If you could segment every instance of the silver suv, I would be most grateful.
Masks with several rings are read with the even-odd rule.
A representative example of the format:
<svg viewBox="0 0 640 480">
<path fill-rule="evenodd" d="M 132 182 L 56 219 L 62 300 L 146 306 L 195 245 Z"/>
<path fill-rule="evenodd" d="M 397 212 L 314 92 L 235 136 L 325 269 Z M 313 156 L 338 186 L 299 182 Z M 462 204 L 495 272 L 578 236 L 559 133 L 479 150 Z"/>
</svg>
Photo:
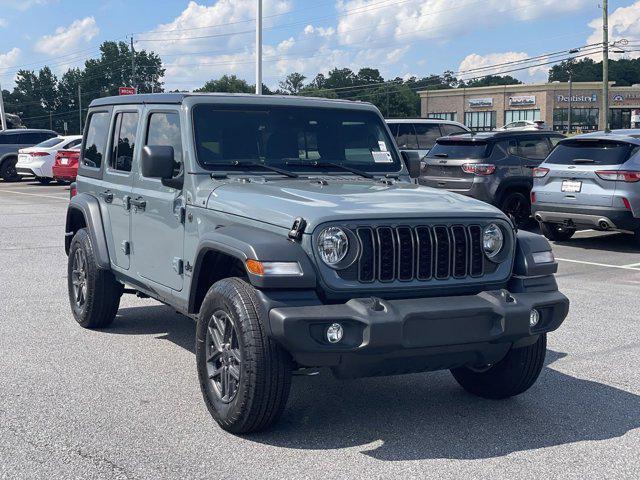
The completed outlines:
<svg viewBox="0 0 640 480">
<path fill-rule="evenodd" d="M 158 94 L 103 98 L 91 102 L 85 129 L 75 195 L 68 207 L 65 245 L 68 256 L 68 291 L 72 314 L 83 328 L 105 328 L 115 319 L 122 294 L 149 296 L 196 320 L 196 363 L 205 404 L 222 427 L 235 433 L 266 429 L 283 413 L 294 369 L 328 367 L 341 378 L 450 369 L 458 382 L 469 391 L 485 398 L 504 398 L 524 392 L 535 382 L 544 363 L 547 333 L 559 327 L 568 313 L 568 299 L 559 292 L 554 277 L 557 267 L 548 241 L 543 236 L 515 230 L 505 214 L 484 202 L 410 183 L 419 174 L 419 155 L 399 152 L 377 108 L 365 103 L 295 97 L 231 95 Z"/>
<path fill-rule="evenodd" d="M 547 159 L 534 172 L 534 186 L 532 192 L 532 209 L 534 216 L 540 223 L 543 234 L 551 240 L 569 240 L 578 229 L 616 230 L 634 233 L 640 240 L 640 130 L 617 130 L 610 133 L 596 132 L 577 136 L 560 141 Z"/>
</svg>

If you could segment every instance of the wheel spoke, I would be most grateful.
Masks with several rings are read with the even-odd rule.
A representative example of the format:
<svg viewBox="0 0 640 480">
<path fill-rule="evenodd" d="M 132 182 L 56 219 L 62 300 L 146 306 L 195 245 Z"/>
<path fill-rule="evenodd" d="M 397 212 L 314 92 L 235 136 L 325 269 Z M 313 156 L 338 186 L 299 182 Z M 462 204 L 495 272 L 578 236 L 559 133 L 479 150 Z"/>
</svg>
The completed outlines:
<svg viewBox="0 0 640 480">
<path fill-rule="evenodd" d="M 207 362 L 213 362 L 217 361 L 222 354 L 221 350 L 213 349 L 209 355 L 207 359 Z"/>
<path fill-rule="evenodd" d="M 236 348 L 231 348 L 229 351 L 231 357 L 235 363 L 239 365 L 241 362 L 240 350 Z"/>
<path fill-rule="evenodd" d="M 228 369 L 230 376 L 237 381 L 239 381 L 240 377 L 240 371 L 237 365 L 230 365 Z"/>
<path fill-rule="evenodd" d="M 208 327 L 209 332 L 213 345 L 218 352 L 222 352 L 222 343 L 223 343 L 216 329 L 211 326 Z"/>
</svg>

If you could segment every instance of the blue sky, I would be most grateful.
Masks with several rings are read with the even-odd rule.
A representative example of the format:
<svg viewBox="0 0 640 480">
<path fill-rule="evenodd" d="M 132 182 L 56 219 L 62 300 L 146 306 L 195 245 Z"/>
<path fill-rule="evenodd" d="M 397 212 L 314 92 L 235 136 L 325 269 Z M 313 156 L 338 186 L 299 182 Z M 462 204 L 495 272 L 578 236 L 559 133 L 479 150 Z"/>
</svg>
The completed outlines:
<svg viewBox="0 0 640 480">
<path fill-rule="evenodd" d="M 264 82 L 272 87 L 289 72 L 300 71 L 309 77 L 337 66 L 355 69 L 365 66 L 378 67 L 385 77 L 422 76 L 451 69 L 469 77 L 468 69 L 500 64 L 601 41 L 599 0 L 264 0 Z M 167 68 L 166 88 L 195 89 L 208 80 L 231 72 L 253 83 L 255 0 L 180 1 L 174 0 L 83 0 L 0 0 L 0 81 L 5 88 L 10 87 L 17 68 L 36 68 L 48 63 L 58 75 L 68 67 L 81 65 L 85 59 L 97 56 L 97 48 L 103 40 L 129 40 L 132 33 L 137 47 L 160 53 Z M 612 37 L 640 41 L 640 1 L 614 0 L 610 2 Z M 546 79 L 547 66 L 509 73 L 527 82 Z M 485 72 L 502 73 L 499 66 Z"/>
</svg>

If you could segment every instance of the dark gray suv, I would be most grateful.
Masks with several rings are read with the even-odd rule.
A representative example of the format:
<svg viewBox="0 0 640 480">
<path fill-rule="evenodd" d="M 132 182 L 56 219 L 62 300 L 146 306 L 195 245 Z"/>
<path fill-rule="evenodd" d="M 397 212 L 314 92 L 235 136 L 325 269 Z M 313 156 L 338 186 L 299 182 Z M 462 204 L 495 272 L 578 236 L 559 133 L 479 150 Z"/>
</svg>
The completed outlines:
<svg viewBox="0 0 640 480">
<path fill-rule="evenodd" d="M 519 226 L 525 226 L 531 218 L 530 193 L 533 183 L 532 170 L 543 161 L 557 142 L 564 138 L 562 134 L 551 132 L 517 131 L 497 131 L 482 133 L 471 133 L 439 138 L 422 162 L 422 168 L 419 183 L 426 186 L 444 189 L 476 198 L 497 206 L 504 212 Z"/>
</svg>

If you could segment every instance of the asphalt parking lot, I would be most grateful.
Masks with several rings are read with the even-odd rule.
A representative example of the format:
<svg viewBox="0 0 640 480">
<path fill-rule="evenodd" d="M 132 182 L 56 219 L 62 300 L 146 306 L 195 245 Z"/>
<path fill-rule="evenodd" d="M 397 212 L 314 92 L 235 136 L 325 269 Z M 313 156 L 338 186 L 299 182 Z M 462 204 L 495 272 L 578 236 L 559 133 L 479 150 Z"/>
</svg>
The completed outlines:
<svg viewBox="0 0 640 480">
<path fill-rule="evenodd" d="M 561 260 L 557 283 L 572 302 L 570 314 L 562 328 L 550 336 L 547 363 L 537 384 L 522 396 L 504 401 L 483 400 L 466 394 L 447 372 L 349 381 L 337 380 L 327 374 L 294 378 L 290 400 L 282 420 L 273 431 L 241 438 L 222 431 L 208 414 L 198 387 L 194 355 L 194 322 L 153 301 L 125 296 L 113 327 L 103 331 L 85 331 L 74 322 L 68 307 L 63 231 L 69 187 L 22 182 L 0 184 L 0 478 L 280 478 L 616 478 L 638 478 L 640 433 L 640 250 L 633 247 L 632 238 L 621 234 L 580 232 L 572 241 L 554 245 L 555 256 Z"/>
</svg>

